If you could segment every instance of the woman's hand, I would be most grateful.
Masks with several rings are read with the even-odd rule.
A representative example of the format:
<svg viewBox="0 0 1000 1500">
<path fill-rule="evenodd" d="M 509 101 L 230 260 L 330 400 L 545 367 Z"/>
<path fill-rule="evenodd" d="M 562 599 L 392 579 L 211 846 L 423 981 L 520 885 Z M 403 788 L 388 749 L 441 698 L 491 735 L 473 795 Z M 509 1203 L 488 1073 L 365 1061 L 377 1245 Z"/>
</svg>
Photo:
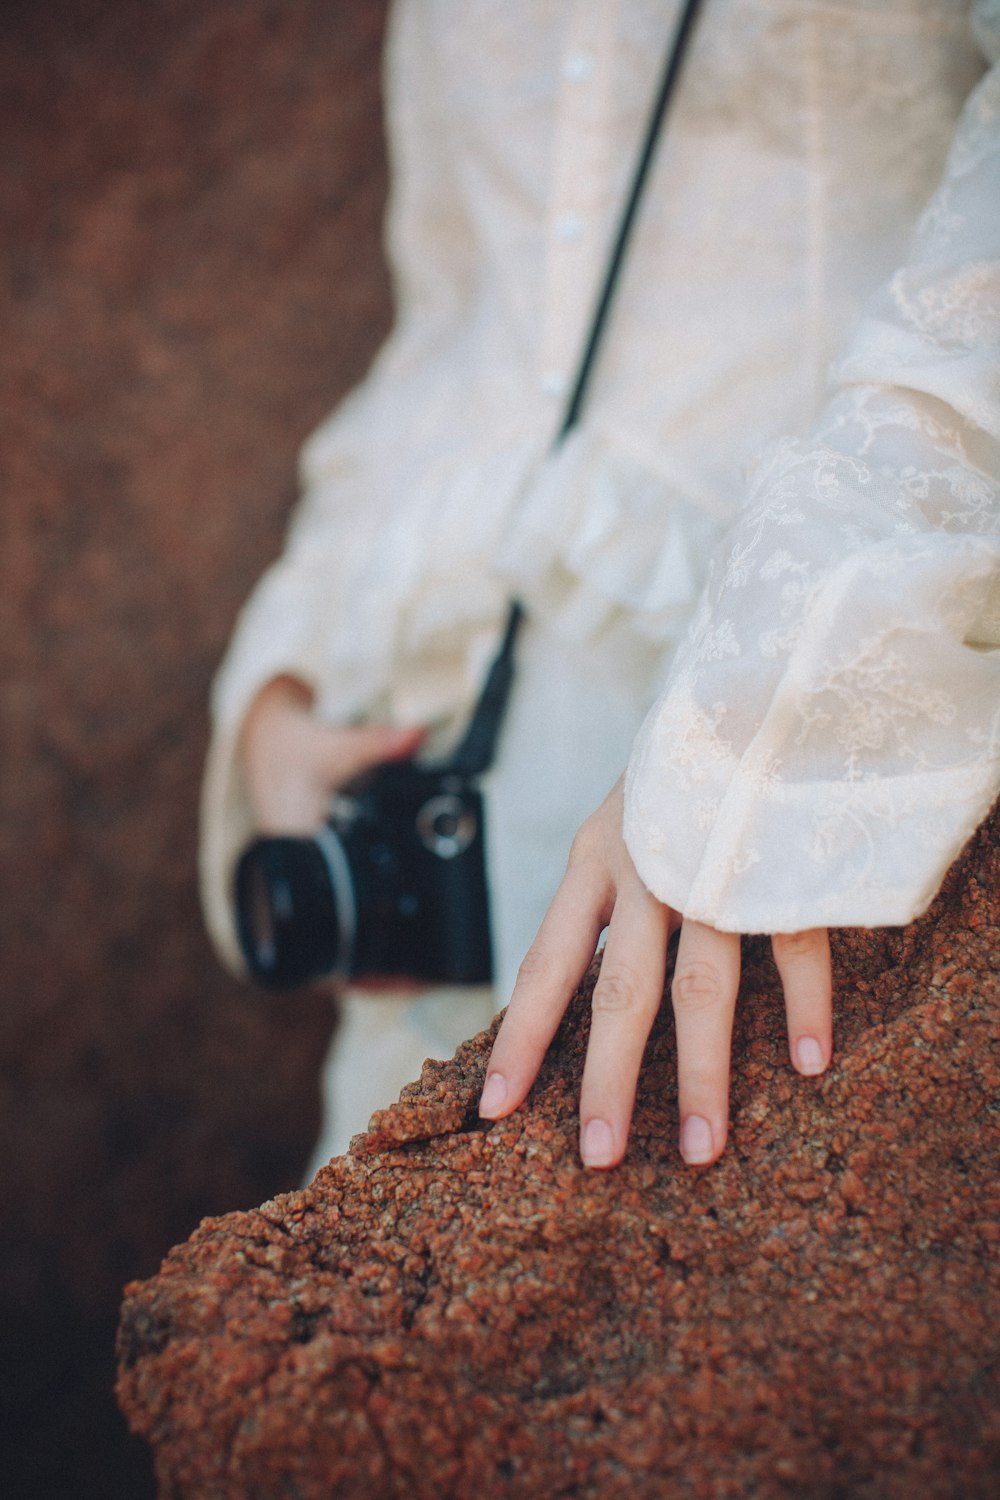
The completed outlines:
<svg viewBox="0 0 1000 1500">
<path fill-rule="evenodd" d="M 600 975 L 594 991 L 592 1024 L 582 1084 L 580 1151 L 585 1166 L 605 1168 L 618 1164 L 624 1156 L 644 1047 L 662 998 L 668 940 L 677 926 L 682 926 L 671 993 L 677 1040 L 681 1156 L 690 1166 L 711 1163 L 724 1151 L 727 1133 L 731 1033 L 740 973 L 740 937 L 689 920 L 656 900 L 638 877 L 622 837 L 623 785 L 620 780 L 600 808 L 582 827 L 573 844 L 565 876 L 524 961 L 490 1059 L 479 1112 L 486 1119 L 504 1118 L 523 1102 L 572 995 L 593 956 L 603 928 L 609 928 Z M 784 989 L 791 1060 L 801 1074 L 811 1076 L 826 1070 L 832 1051 L 831 967 L 826 929 L 772 937 L 773 950 Z"/>
<path fill-rule="evenodd" d="M 318 721 L 312 711 L 313 696 L 308 687 L 295 677 L 283 676 L 271 680 L 258 692 L 248 711 L 241 734 L 240 749 L 249 795 L 259 829 L 266 834 L 309 834 L 319 827 L 326 818 L 332 794 L 354 777 L 384 761 L 405 758 L 417 751 L 424 734 L 420 728 L 401 730 L 382 725 L 331 728 Z"/>
</svg>

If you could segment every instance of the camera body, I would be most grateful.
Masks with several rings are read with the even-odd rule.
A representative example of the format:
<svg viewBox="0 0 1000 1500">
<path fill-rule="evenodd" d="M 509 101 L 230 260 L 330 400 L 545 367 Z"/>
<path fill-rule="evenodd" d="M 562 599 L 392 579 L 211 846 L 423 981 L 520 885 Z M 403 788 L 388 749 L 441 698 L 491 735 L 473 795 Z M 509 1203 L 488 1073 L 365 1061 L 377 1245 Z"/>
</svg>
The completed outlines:
<svg viewBox="0 0 1000 1500">
<path fill-rule="evenodd" d="M 430 982 L 465 984 L 489 983 L 492 973 L 483 800 L 476 778 L 451 769 L 404 762 L 385 763 L 336 794 L 327 823 L 313 837 L 258 837 L 241 855 L 235 877 L 235 906 L 240 944 L 252 977 L 270 987 L 291 987 L 325 975 L 347 978 L 399 975 Z"/>
</svg>

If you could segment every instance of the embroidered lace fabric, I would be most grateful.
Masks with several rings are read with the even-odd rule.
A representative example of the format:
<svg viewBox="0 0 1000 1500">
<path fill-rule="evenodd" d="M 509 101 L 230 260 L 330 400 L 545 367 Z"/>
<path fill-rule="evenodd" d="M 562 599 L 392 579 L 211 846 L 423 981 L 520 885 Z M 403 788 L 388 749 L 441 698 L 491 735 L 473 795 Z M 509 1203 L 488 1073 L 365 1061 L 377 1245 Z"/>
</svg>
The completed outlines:
<svg viewBox="0 0 1000 1500">
<path fill-rule="evenodd" d="M 993 69 L 965 108 L 944 182 L 918 227 L 910 259 L 873 302 L 833 373 L 838 388 L 807 442 L 782 441 L 760 463 L 748 502 L 713 563 L 707 589 L 666 687 L 637 740 L 628 776 L 626 831 L 633 858 L 650 889 L 688 915 L 737 931 L 790 931 L 805 925 L 903 923 L 927 907 L 947 866 L 996 798 L 1000 772 L 1000 71 Z"/>
<path fill-rule="evenodd" d="M 215 688 L 213 738 L 203 796 L 203 889 L 210 928 L 223 955 L 236 964 L 227 886 L 234 855 L 251 830 L 235 749 L 245 708 L 268 678 L 289 671 L 311 684 L 330 723 L 371 715 L 453 731 L 472 701 L 512 591 L 559 633 L 616 657 L 658 699 L 637 742 L 628 776 L 626 839 L 649 888 L 690 915 L 736 931 L 905 921 L 920 911 L 1000 787 L 997 739 L 1000 420 L 998 71 L 1000 0 L 841 0 L 707 0 L 651 182 L 584 422 L 557 454 L 550 443 L 676 7 L 653 0 L 512 0 L 502 8 L 400 0 L 393 12 L 385 73 L 393 186 L 386 232 L 398 303 L 396 328 L 365 383 L 313 437 L 303 455 L 303 494 L 285 550 L 248 602 Z"/>
</svg>

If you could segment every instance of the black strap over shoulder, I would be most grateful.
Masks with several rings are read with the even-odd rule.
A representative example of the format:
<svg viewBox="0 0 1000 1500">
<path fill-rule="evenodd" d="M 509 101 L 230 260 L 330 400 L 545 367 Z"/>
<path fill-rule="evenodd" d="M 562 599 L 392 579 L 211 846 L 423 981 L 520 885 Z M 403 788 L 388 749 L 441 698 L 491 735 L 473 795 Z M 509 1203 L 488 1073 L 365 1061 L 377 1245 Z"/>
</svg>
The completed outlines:
<svg viewBox="0 0 1000 1500">
<path fill-rule="evenodd" d="M 483 773 L 492 762 L 513 679 L 514 665 L 514 649 L 524 610 L 517 600 L 512 600 L 501 645 L 488 671 L 486 679 L 465 735 L 449 762 L 449 768 L 462 775 L 472 776 Z"/>
<path fill-rule="evenodd" d="M 575 380 L 556 439 L 556 447 L 577 423 L 604 331 L 614 294 L 618 283 L 627 245 L 651 165 L 664 118 L 678 79 L 684 57 L 702 0 L 686 0 L 669 48 L 665 68 L 657 90 L 628 192 L 608 259 L 604 277 L 595 305 Z"/>
<path fill-rule="evenodd" d="M 667 108 L 673 93 L 702 0 L 686 0 L 671 41 L 664 71 L 659 84 L 582 351 L 577 373 L 554 444 L 557 448 L 578 421 L 604 332 L 628 243 Z M 492 764 L 514 674 L 514 655 L 517 637 L 524 613 L 520 602 L 512 600 L 501 645 L 491 665 L 465 735 L 449 763 L 449 768 L 463 775 L 481 774 Z"/>
</svg>

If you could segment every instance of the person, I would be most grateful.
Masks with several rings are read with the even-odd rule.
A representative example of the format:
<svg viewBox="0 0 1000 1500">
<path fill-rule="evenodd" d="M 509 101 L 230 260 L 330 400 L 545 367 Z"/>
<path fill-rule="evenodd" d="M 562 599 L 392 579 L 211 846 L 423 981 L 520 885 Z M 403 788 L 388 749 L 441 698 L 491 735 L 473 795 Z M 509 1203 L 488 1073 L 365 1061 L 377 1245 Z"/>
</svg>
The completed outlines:
<svg viewBox="0 0 1000 1500">
<path fill-rule="evenodd" d="M 514 595 L 528 613 L 498 758 L 487 779 L 488 863 L 497 969 L 495 993 L 349 994 L 325 1080 L 331 1114 L 315 1160 L 324 1160 L 435 1049 L 444 1056 L 513 993 L 489 1064 L 481 1113 L 497 1119 L 519 1106 L 603 929 L 608 932 L 581 1095 L 581 1157 L 607 1168 L 623 1158 L 643 1045 L 662 994 L 667 938 L 680 926 L 675 982 L 681 1157 L 692 1166 L 714 1161 L 726 1145 L 730 1040 L 742 933 L 770 933 L 785 993 L 792 1065 L 807 1078 L 825 1070 L 833 1054 L 829 926 L 903 924 L 922 912 L 1000 786 L 1000 0 L 857 0 L 835 7 L 770 0 L 705 0 L 657 153 L 582 420 L 561 444 L 552 442 L 677 7 L 650 0 L 510 0 L 504 5 L 397 0 L 386 46 L 386 95 L 391 176 L 386 242 L 398 306 L 394 330 L 366 380 L 305 446 L 302 497 L 285 550 L 249 600 L 218 678 L 203 801 L 202 879 L 207 919 L 221 955 L 238 968 L 229 889 L 234 856 L 255 827 L 299 832 L 321 821 L 332 791 L 364 766 L 455 742 Z"/>
</svg>

